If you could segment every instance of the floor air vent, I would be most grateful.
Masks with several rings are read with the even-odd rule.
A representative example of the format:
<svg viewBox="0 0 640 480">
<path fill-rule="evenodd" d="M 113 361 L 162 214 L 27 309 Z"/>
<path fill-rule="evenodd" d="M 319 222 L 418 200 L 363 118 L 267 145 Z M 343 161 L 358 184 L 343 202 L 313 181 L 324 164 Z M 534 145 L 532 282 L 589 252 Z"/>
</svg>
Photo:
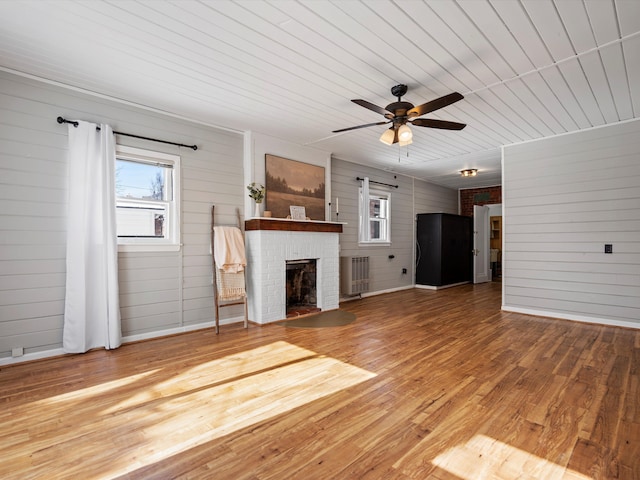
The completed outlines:
<svg viewBox="0 0 640 480">
<path fill-rule="evenodd" d="M 346 256 L 340 258 L 341 286 L 342 295 L 357 295 L 369 291 L 369 256 Z"/>
</svg>

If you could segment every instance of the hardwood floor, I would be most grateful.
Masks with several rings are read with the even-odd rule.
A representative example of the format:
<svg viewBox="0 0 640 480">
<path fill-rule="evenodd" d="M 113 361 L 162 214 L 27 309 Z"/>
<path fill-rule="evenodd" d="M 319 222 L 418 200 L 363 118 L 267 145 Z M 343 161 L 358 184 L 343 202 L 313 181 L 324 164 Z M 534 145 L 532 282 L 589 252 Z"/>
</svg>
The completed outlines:
<svg viewBox="0 0 640 480">
<path fill-rule="evenodd" d="M 319 479 L 636 479 L 640 478 L 640 330 L 608 327 L 500 312 L 500 283 L 489 283 L 437 291 L 408 290 L 345 303 L 341 307 L 358 315 L 356 321 L 346 326 L 320 329 L 291 329 L 278 324 L 261 327 L 222 326 L 219 337 L 211 329 L 128 345 L 114 351 L 99 351 L 2 368 L 0 372 L 0 479 L 114 478 Z"/>
</svg>

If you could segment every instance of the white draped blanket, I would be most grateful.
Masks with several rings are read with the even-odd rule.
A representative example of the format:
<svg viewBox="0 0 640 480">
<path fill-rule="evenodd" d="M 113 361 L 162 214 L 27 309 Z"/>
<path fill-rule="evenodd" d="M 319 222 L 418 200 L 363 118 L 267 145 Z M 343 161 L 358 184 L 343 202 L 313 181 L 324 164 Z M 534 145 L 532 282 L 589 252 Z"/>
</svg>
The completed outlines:
<svg viewBox="0 0 640 480">
<path fill-rule="evenodd" d="M 241 230 L 236 227 L 222 226 L 214 227 L 214 247 L 213 251 L 215 266 L 217 293 L 219 299 L 224 301 L 237 299 L 245 296 L 245 276 L 244 269 L 246 265 L 246 258 L 245 254 L 244 241 Z"/>
<path fill-rule="evenodd" d="M 214 229 L 214 258 L 217 269 L 222 270 L 227 273 L 235 273 L 243 271 L 246 264 L 246 260 L 243 235 L 239 228 L 227 226 L 216 226 Z"/>
</svg>

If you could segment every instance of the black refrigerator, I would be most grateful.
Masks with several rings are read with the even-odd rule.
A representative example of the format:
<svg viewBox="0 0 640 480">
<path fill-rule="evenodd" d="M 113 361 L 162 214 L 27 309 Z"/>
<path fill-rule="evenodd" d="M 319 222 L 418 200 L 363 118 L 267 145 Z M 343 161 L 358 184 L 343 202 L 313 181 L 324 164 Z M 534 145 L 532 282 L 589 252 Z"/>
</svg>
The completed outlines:
<svg viewBox="0 0 640 480">
<path fill-rule="evenodd" d="M 473 256 L 472 252 L 473 238 L 473 221 L 472 217 L 441 213 L 417 214 L 416 278 L 416 285 L 442 286 L 472 281 L 473 269 Z"/>
</svg>

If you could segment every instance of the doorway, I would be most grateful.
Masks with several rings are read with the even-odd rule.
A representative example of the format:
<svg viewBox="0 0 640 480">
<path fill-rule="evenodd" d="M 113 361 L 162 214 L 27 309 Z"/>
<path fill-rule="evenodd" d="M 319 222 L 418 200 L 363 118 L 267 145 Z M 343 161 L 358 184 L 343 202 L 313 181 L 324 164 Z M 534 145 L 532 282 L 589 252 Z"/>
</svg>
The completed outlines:
<svg viewBox="0 0 640 480">
<path fill-rule="evenodd" d="M 492 274 L 492 281 L 502 281 L 503 267 L 503 248 L 502 244 L 503 236 L 503 231 L 502 204 L 493 204 L 487 205 L 489 208 L 490 230 L 490 266 Z"/>
<path fill-rule="evenodd" d="M 473 264 L 473 283 L 480 283 L 492 281 L 501 282 L 502 280 L 503 263 L 502 246 L 503 229 L 502 218 L 502 204 L 492 204 L 490 205 L 473 205 L 473 212 L 474 229 Z"/>
<path fill-rule="evenodd" d="M 501 281 L 502 275 L 502 216 L 490 216 L 490 266 L 492 274 L 492 281 Z"/>
</svg>

